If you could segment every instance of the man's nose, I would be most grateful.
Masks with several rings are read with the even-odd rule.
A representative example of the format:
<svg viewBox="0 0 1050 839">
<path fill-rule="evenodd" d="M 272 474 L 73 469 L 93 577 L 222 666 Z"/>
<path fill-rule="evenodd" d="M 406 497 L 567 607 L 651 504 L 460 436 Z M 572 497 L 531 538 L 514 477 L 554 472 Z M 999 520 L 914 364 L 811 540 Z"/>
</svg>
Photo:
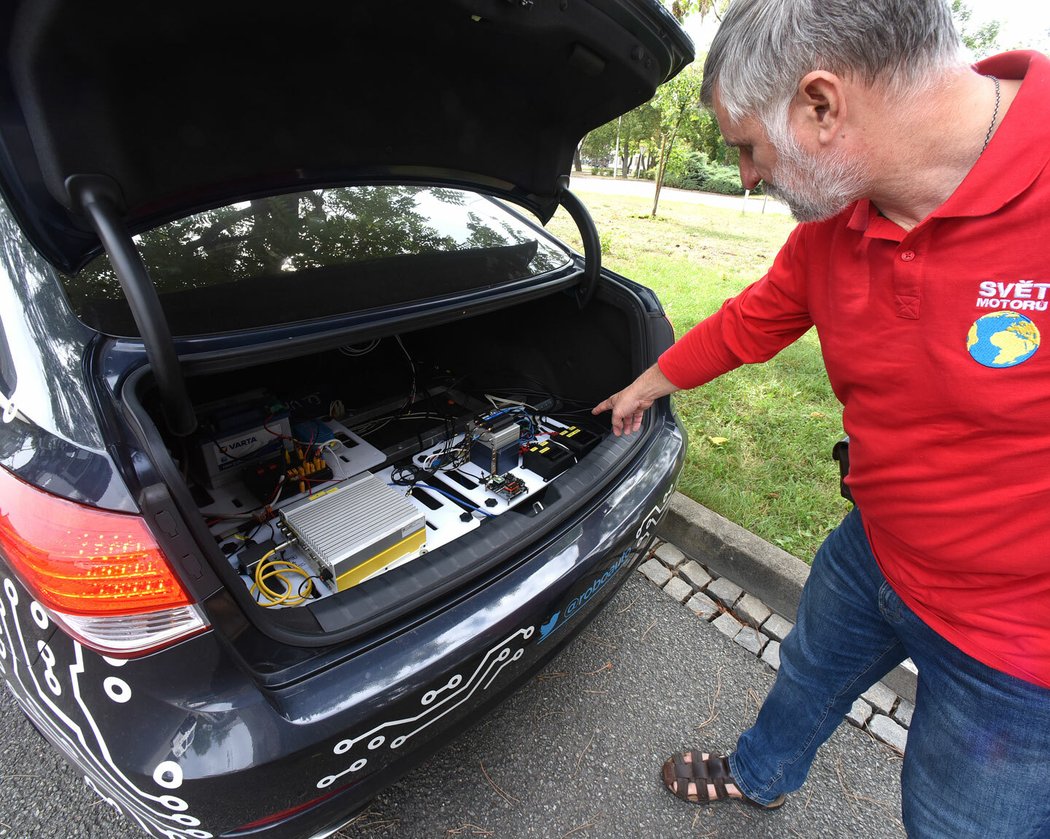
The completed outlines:
<svg viewBox="0 0 1050 839">
<path fill-rule="evenodd" d="M 739 166 L 740 176 L 743 187 L 747 190 L 753 190 L 760 183 L 762 179 L 754 165 L 753 160 L 750 154 L 742 151 L 740 155 Z"/>
</svg>

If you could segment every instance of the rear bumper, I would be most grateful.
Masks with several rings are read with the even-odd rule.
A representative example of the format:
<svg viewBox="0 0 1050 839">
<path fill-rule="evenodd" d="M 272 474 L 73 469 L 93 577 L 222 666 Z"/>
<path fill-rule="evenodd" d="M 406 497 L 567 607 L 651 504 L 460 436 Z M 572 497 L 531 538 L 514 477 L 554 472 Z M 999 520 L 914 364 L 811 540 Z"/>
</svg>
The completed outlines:
<svg viewBox="0 0 1050 839">
<path fill-rule="evenodd" d="M 671 497 L 684 455 L 684 438 L 666 407 L 653 413 L 657 427 L 620 481 L 513 569 L 450 608 L 321 673 L 280 689 L 266 690 L 248 676 L 231 649 L 213 632 L 155 655 L 126 662 L 99 657 L 58 631 L 9 574 L 0 574 L 0 625 L 5 679 L 30 719 L 80 770 L 97 793 L 153 835 L 208 839 L 213 836 L 320 837 L 336 829 L 377 792 L 416 765 L 422 755 L 458 735 L 545 664 L 605 603 L 635 565 Z"/>
</svg>

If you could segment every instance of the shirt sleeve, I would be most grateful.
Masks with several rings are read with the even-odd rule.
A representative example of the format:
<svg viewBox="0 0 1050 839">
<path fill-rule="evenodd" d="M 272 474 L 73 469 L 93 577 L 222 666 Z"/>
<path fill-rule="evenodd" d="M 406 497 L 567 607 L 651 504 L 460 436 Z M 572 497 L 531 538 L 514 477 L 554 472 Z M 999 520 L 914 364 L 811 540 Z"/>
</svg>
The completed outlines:
<svg viewBox="0 0 1050 839">
<path fill-rule="evenodd" d="M 678 388 L 685 389 L 697 387 L 743 364 L 765 361 L 799 338 L 813 325 L 808 306 L 803 250 L 805 224 L 794 229 L 766 275 L 729 300 L 714 314 L 700 322 L 659 357 L 659 369 Z"/>
</svg>

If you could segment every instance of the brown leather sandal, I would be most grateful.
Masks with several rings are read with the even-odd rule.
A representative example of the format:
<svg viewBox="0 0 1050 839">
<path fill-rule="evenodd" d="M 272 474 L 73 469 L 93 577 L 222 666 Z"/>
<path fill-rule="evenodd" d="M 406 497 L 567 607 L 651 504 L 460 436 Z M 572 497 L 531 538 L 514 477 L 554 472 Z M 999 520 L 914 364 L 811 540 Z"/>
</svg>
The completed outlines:
<svg viewBox="0 0 1050 839">
<path fill-rule="evenodd" d="M 667 789 L 678 798 L 691 803 L 704 804 L 722 800 L 739 800 L 761 809 L 772 810 L 780 808 L 787 799 L 783 794 L 769 804 L 761 804 L 742 794 L 732 776 L 727 756 L 712 756 L 707 753 L 691 750 L 671 756 L 662 767 L 662 780 Z M 734 788 L 732 792 L 727 789 L 728 784 Z"/>
</svg>

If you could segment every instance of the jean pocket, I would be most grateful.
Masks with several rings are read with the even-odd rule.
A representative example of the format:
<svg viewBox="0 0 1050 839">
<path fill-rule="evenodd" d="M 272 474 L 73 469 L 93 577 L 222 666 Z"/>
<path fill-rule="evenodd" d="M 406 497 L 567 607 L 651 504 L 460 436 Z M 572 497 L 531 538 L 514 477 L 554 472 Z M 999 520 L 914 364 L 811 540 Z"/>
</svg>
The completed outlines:
<svg viewBox="0 0 1050 839">
<path fill-rule="evenodd" d="M 880 588 L 878 597 L 879 609 L 885 620 L 891 624 L 898 625 L 904 621 L 904 604 L 901 599 L 888 583 L 883 583 Z"/>
</svg>

